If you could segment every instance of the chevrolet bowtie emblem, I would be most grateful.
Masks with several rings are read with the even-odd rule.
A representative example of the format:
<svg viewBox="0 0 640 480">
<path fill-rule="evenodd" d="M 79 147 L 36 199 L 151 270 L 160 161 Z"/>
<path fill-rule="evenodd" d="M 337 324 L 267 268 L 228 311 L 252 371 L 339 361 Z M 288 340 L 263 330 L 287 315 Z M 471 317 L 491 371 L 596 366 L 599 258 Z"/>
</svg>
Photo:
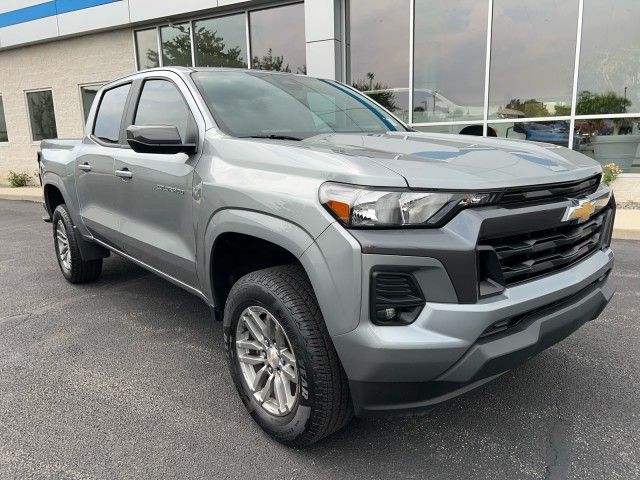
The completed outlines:
<svg viewBox="0 0 640 480">
<path fill-rule="evenodd" d="M 581 219 L 583 221 L 587 221 L 595 212 L 595 207 L 593 203 L 587 199 L 582 200 L 573 200 L 575 205 L 568 207 L 562 219 L 563 223 L 564 222 Z"/>
</svg>

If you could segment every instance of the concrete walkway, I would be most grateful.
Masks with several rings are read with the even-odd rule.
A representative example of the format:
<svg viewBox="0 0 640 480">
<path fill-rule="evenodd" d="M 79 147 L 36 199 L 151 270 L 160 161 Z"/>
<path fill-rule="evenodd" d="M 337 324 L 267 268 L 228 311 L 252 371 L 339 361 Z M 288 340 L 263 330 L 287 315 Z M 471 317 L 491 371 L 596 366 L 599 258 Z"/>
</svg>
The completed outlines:
<svg viewBox="0 0 640 480">
<path fill-rule="evenodd" d="M 617 239 L 640 240 L 640 210 L 636 209 L 618 209 L 615 223 L 613 237 Z M 0 199 L 11 200 L 20 200 L 38 202 L 42 202 L 42 191 L 41 187 L 22 187 L 18 188 L 0 187 Z"/>
</svg>

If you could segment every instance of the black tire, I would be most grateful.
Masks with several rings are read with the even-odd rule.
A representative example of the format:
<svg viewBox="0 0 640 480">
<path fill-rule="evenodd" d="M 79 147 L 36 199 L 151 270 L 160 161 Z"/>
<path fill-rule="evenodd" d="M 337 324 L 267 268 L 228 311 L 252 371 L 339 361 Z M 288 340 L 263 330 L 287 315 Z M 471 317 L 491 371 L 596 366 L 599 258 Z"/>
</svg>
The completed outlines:
<svg viewBox="0 0 640 480">
<path fill-rule="evenodd" d="M 87 283 L 95 280 L 100 276 L 102 268 L 102 259 L 84 261 L 81 256 L 79 248 L 77 244 L 73 223 L 66 207 L 63 203 L 55 208 L 52 219 L 53 233 L 55 251 L 58 264 L 65 279 L 71 283 Z M 57 234 L 59 225 L 63 230 L 68 241 L 69 261 L 69 265 L 65 265 L 60 254 L 60 247 Z"/>
<path fill-rule="evenodd" d="M 225 313 L 225 335 L 230 371 L 240 396 L 254 420 L 270 435 L 278 441 L 287 445 L 301 447 L 307 446 L 340 429 L 348 423 L 354 414 L 346 376 L 335 351 L 307 276 L 299 266 L 285 265 L 252 272 L 241 278 L 233 287 L 226 302 Z M 255 399 L 241 372 L 236 347 L 236 330 L 242 312 L 250 306 L 258 306 L 267 309 L 278 321 L 283 328 L 294 352 L 299 376 L 297 400 L 290 412 L 283 416 L 272 415 Z"/>
</svg>

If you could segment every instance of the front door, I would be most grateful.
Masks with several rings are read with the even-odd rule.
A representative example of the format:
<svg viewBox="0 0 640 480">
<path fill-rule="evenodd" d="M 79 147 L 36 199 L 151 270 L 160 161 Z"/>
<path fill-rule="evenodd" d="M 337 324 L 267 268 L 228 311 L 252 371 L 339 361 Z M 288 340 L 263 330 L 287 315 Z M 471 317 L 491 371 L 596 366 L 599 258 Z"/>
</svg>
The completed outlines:
<svg viewBox="0 0 640 480">
<path fill-rule="evenodd" d="M 84 224 L 93 236 L 113 247 L 120 248 L 121 243 L 119 230 L 121 203 L 115 171 L 115 156 L 122 147 L 120 131 L 124 110 L 131 87 L 131 82 L 106 90 L 101 96 L 94 123 L 79 150 L 75 165 L 76 173 L 76 184 L 81 216 Z"/>
<path fill-rule="evenodd" d="M 121 149 L 115 158 L 115 168 L 118 179 L 122 198 L 122 213 L 120 228 L 125 252 L 133 257 L 190 286 L 197 288 L 195 231 L 193 211 L 194 205 L 193 191 L 194 167 L 198 155 L 190 156 L 184 153 L 168 154 L 137 153 L 130 149 Z M 183 141 L 190 136 L 197 136 L 197 127 L 190 110 L 176 85 L 167 79 L 150 78 L 145 80 L 141 87 L 139 99 L 133 119 L 133 125 L 173 125 L 177 127 Z"/>
</svg>

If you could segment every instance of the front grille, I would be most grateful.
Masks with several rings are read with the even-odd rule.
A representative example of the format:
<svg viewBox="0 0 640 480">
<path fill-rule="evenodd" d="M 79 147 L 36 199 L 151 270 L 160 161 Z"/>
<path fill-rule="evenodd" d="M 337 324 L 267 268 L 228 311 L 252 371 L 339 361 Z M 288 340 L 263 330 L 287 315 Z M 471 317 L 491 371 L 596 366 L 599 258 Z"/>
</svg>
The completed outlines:
<svg viewBox="0 0 640 480">
<path fill-rule="evenodd" d="M 500 265 L 502 277 L 499 282 L 505 286 L 533 279 L 573 265 L 600 247 L 602 237 L 606 235 L 604 229 L 609 208 L 605 208 L 586 222 L 578 224 L 574 223 L 564 225 L 553 228 L 479 241 L 479 247 L 485 250 L 493 250 Z M 482 278 L 486 276 L 493 277 L 480 272 Z"/>
<path fill-rule="evenodd" d="M 583 180 L 545 185 L 541 185 L 526 187 L 507 188 L 499 198 L 499 204 L 515 204 L 545 202 L 546 203 L 560 199 L 584 197 L 596 191 L 600 183 L 600 174 Z"/>
</svg>

